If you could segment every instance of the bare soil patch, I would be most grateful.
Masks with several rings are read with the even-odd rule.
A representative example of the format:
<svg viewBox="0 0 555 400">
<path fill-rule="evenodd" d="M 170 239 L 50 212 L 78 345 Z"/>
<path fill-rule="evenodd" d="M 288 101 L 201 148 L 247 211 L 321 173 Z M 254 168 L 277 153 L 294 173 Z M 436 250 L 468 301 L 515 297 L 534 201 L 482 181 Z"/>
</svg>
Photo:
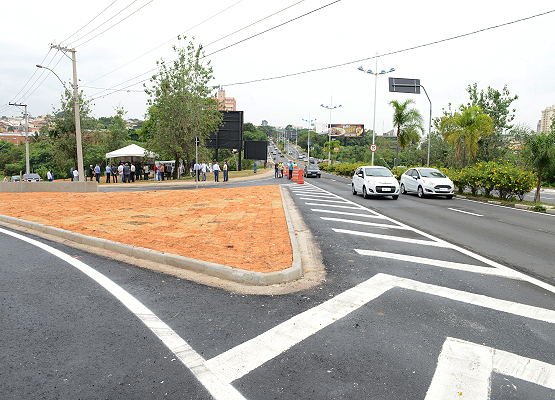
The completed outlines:
<svg viewBox="0 0 555 400">
<path fill-rule="evenodd" d="M 11 216 L 91 236 L 136 246 L 257 272 L 275 272 L 291 267 L 292 251 L 279 186 L 265 186 L 263 190 L 259 188 L 225 188 L 193 190 L 93 193 L 0 193 L 0 214 Z"/>
</svg>

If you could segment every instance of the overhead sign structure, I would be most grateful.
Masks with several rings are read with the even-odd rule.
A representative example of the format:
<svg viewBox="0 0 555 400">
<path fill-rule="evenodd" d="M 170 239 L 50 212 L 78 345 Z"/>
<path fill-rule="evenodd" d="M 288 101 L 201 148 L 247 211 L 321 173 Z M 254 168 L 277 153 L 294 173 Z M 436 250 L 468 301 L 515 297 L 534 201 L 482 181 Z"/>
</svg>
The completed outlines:
<svg viewBox="0 0 555 400">
<path fill-rule="evenodd" d="M 420 79 L 393 78 L 391 76 L 389 79 L 389 91 L 392 92 L 411 93 L 416 94 L 420 94 Z"/>
<path fill-rule="evenodd" d="M 362 137 L 364 130 L 364 124 L 350 124 L 352 125 L 344 124 L 331 124 L 331 131 L 331 136 L 336 137 L 347 137 L 351 138 Z M 328 123 L 328 130 L 330 126 Z"/>
<path fill-rule="evenodd" d="M 296 130 L 285 130 L 285 137 L 288 139 L 294 139 L 298 138 L 298 134 Z"/>
</svg>

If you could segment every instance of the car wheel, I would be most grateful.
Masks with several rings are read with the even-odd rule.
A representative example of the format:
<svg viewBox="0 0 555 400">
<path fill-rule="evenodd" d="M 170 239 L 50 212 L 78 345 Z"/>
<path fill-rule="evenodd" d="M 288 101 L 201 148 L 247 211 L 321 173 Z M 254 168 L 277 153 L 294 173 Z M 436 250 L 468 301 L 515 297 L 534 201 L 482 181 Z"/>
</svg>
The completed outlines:
<svg viewBox="0 0 555 400">
<path fill-rule="evenodd" d="M 397 200 L 399 196 L 400 195 L 396 195 L 392 196 L 393 200 Z"/>
<path fill-rule="evenodd" d="M 447 194 L 446 199 L 452 199 L 453 197 L 453 195 L 448 195 Z"/>
<path fill-rule="evenodd" d="M 355 189 L 354 184 L 352 184 L 352 193 L 353 195 L 357 195 L 357 191 Z"/>
<path fill-rule="evenodd" d="M 363 198 L 368 199 L 369 197 L 369 195 L 368 194 L 365 186 L 364 185 L 362 190 Z"/>
<path fill-rule="evenodd" d="M 424 192 L 422 186 L 419 186 L 417 190 L 417 195 L 419 198 L 423 198 L 424 196 Z"/>
<path fill-rule="evenodd" d="M 402 185 L 401 183 L 400 190 L 402 194 L 407 194 L 407 192 L 403 183 Z"/>
</svg>

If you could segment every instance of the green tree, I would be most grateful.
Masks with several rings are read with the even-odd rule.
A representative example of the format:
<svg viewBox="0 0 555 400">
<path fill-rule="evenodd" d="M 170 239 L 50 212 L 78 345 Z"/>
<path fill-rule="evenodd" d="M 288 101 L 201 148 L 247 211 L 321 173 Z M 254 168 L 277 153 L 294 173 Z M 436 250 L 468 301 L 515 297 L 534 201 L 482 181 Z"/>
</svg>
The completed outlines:
<svg viewBox="0 0 555 400">
<path fill-rule="evenodd" d="M 555 133 L 553 130 L 549 133 L 543 132 L 535 135 L 530 129 L 527 135 L 521 135 L 523 157 L 531 168 L 537 173 L 537 178 L 536 192 L 534 198 L 534 202 L 540 202 L 540 192 L 543 173 L 549 169 L 555 162 Z"/>
<path fill-rule="evenodd" d="M 403 149 L 405 149 L 409 143 L 420 140 L 420 132 L 423 132 L 423 118 L 418 110 L 410 107 L 410 105 L 416 102 L 412 99 L 408 99 L 400 104 L 397 100 L 393 100 L 388 103 L 394 108 L 393 119 L 392 121 L 394 126 L 397 130 L 396 135 L 397 137 L 396 166 L 398 165 L 399 153 L 399 146 Z"/>
<path fill-rule="evenodd" d="M 479 106 L 467 106 L 461 105 L 459 111 L 452 114 L 445 115 L 440 121 L 440 132 L 449 145 L 454 146 L 454 160 L 462 160 L 462 167 L 466 167 L 466 160 L 470 161 L 476 154 L 478 150 L 478 143 L 480 139 L 489 135 L 493 132 L 493 122 L 491 117 L 483 113 Z"/>
<path fill-rule="evenodd" d="M 196 48 L 191 40 L 185 48 L 173 47 L 178 56 L 172 63 L 168 64 L 162 60 L 157 62 L 159 72 L 151 78 L 152 88 L 145 87 L 145 91 L 150 97 L 148 101 L 148 116 L 151 123 L 148 129 L 147 147 L 162 156 L 167 155 L 171 156 L 176 162 L 183 161 L 186 166 L 191 167 L 195 159 L 195 137 L 199 137 L 202 148 L 205 140 L 211 132 L 217 131 L 220 125 L 222 117 L 213 91 L 216 87 L 209 87 L 208 83 L 213 79 L 211 62 L 203 63 L 204 54 L 200 45 Z"/>
<path fill-rule="evenodd" d="M 111 122 L 107 127 L 107 132 L 103 139 L 103 150 L 107 153 L 118 149 L 124 146 L 128 135 L 128 131 L 126 127 L 126 123 L 124 117 L 126 113 L 123 107 L 118 107 L 114 110 L 116 111 L 116 115 L 110 118 Z"/>
<path fill-rule="evenodd" d="M 489 135 L 481 138 L 478 144 L 479 147 L 477 155 L 478 159 L 485 161 L 490 161 L 502 158 L 508 149 L 507 142 L 504 135 L 513 128 L 512 121 L 514 120 L 516 109 L 511 109 L 511 104 L 518 99 L 518 95 L 511 96 L 506 84 L 501 92 L 488 86 L 486 93 L 483 89 L 479 91 L 476 82 L 472 85 L 468 85 L 466 90 L 469 95 L 471 101 L 468 105 L 479 106 L 483 112 L 491 117 L 493 121 L 493 132 Z"/>
</svg>

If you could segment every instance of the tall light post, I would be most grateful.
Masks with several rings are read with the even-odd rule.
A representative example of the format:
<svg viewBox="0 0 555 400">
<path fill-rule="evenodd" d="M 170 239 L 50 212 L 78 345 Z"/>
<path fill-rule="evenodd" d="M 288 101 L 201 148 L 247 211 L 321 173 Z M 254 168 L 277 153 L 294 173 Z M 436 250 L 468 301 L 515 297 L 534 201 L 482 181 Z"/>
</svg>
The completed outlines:
<svg viewBox="0 0 555 400">
<path fill-rule="evenodd" d="M 392 68 L 388 71 L 383 70 L 379 72 L 378 71 L 378 54 L 376 54 L 376 72 L 374 72 L 370 69 L 366 70 L 361 66 L 357 69 L 365 73 L 374 75 L 375 77 L 375 89 L 374 106 L 373 127 L 372 144 L 375 144 L 375 132 L 376 114 L 376 110 L 377 88 L 377 76 L 383 74 L 389 73 L 395 71 L 395 70 L 396 69 Z M 372 152 L 372 160 L 371 164 L 373 167 L 374 163 L 374 152 Z"/>
<path fill-rule="evenodd" d="M 26 174 L 30 174 L 30 167 L 29 150 L 28 129 L 28 121 L 27 104 L 9 103 L 10 104 L 8 105 L 25 107 L 24 118 L 25 116 L 25 133 L 26 155 Z"/>
<path fill-rule="evenodd" d="M 308 130 L 307 149 L 307 157 L 310 164 L 310 143 L 311 145 L 310 139 L 311 123 L 314 121 L 316 121 L 316 119 L 310 119 L 310 112 L 309 114 L 309 118 L 308 120 L 304 119 L 302 119 L 303 121 L 308 122 L 309 125 Z"/>
<path fill-rule="evenodd" d="M 343 105 L 333 106 L 333 97 L 331 97 L 330 102 L 330 106 L 326 106 L 323 104 L 321 104 L 321 107 L 328 109 L 330 112 L 330 118 L 328 134 L 329 144 L 328 149 L 329 147 L 328 160 L 328 165 L 332 164 L 331 163 L 331 123 L 332 119 L 331 118 L 332 110 L 340 107 Z"/>
</svg>

